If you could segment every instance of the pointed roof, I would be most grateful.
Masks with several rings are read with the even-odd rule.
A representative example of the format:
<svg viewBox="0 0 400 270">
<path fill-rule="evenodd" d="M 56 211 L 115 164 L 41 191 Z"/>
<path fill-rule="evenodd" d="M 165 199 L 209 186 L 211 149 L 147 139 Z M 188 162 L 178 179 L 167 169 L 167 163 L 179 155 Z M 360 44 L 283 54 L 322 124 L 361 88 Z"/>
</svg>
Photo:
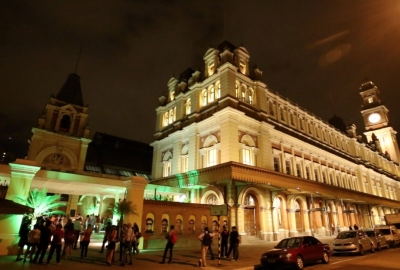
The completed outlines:
<svg viewBox="0 0 400 270">
<path fill-rule="evenodd" d="M 223 51 L 226 49 L 227 49 L 232 52 L 236 49 L 236 48 L 237 47 L 228 41 L 226 40 L 223 42 L 219 45 L 218 45 L 217 49 L 222 52 Z"/>
<path fill-rule="evenodd" d="M 83 101 L 80 83 L 80 78 L 77 74 L 73 73 L 71 73 L 68 77 L 62 88 L 60 90 L 56 97 L 58 100 L 63 101 L 70 104 L 77 105 L 83 107 Z"/>
</svg>

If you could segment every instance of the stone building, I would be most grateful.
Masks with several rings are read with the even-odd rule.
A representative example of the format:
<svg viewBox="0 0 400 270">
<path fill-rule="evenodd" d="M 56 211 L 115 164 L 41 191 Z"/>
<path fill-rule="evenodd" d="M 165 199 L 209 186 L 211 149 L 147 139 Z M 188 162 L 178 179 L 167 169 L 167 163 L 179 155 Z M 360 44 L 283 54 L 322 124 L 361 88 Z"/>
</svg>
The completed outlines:
<svg viewBox="0 0 400 270">
<path fill-rule="evenodd" d="M 363 82 L 359 90 L 363 108 L 361 112 L 365 125 L 367 142 L 363 142 L 354 125 L 349 125 L 343 132 L 343 124 L 333 126 L 271 90 L 261 79 L 262 72 L 258 67 L 250 68 L 250 55 L 246 48 L 225 41 L 216 48 L 209 48 L 204 56 L 204 71 L 187 69 L 177 78 L 173 77 L 169 80 L 167 93 L 159 98 L 155 136 L 151 184 L 169 187 L 178 190 L 188 198 L 189 203 L 206 204 L 227 204 L 229 208 L 228 222 L 230 226 L 236 225 L 241 235 L 269 240 L 278 240 L 288 236 L 301 235 L 331 235 L 332 227 L 346 229 L 354 224 L 363 227 L 372 227 L 383 222 L 383 216 L 387 213 L 397 212 L 400 207 L 399 198 L 399 151 L 395 131 L 389 124 L 388 110 L 380 101 L 378 88 L 370 81 Z M 148 213 L 143 213 L 143 219 L 152 212 L 151 208 Z"/>
</svg>

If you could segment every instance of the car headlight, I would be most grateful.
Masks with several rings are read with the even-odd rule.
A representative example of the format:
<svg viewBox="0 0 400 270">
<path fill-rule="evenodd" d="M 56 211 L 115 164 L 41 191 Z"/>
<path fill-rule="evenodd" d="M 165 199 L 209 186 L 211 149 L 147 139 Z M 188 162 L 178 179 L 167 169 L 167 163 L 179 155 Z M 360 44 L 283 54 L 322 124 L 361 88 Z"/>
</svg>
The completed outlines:
<svg viewBox="0 0 400 270">
<path fill-rule="evenodd" d="M 288 254 L 282 254 L 281 253 L 280 258 L 285 258 L 289 259 L 292 255 L 291 253 L 286 253 Z"/>
</svg>

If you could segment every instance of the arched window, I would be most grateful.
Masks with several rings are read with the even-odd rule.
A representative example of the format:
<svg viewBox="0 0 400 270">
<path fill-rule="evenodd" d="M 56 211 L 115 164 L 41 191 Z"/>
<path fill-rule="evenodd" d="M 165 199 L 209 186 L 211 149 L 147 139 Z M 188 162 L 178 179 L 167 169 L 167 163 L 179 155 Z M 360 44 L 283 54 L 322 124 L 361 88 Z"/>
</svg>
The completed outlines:
<svg viewBox="0 0 400 270">
<path fill-rule="evenodd" d="M 207 104 L 207 91 L 205 90 L 204 89 L 202 94 L 203 102 L 203 106 L 206 106 Z"/>
<path fill-rule="evenodd" d="M 218 99 L 221 98 L 221 85 L 219 82 L 218 84 L 217 97 Z"/>
<path fill-rule="evenodd" d="M 185 108 L 186 106 L 186 113 L 187 115 L 191 113 L 191 100 L 189 97 L 186 101 Z"/>
<path fill-rule="evenodd" d="M 209 101 L 210 103 L 214 101 L 215 97 L 215 90 L 214 86 L 211 86 L 209 92 Z"/>
<path fill-rule="evenodd" d="M 247 206 L 255 206 L 255 201 L 252 195 L 246 195 L 246 196 L 244 200 L 244 205 Z"/>
<path fill-rule="evenodd" d="M 238 83 L 235 83 L 235 95 L 237 99 L 238 97 L 239 87 Z"/>
</svg>

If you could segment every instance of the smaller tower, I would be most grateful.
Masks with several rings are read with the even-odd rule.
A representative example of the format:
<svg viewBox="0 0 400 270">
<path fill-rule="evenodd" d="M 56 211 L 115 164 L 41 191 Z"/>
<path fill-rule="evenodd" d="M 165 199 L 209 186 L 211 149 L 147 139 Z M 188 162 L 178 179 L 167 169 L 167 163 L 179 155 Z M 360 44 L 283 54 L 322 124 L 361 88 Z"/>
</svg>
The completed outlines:
<svg viewBox="0 0 400 270">
<path fill-rule="evenodd" d="M 398 163 L 400 155 L 396 136 L 397 132 L 393 128 L 389 126 L 389 111 L 385 105 L 381 104 L 381 101 L 379 97 L 380 92 L 373 82 L 367 81 L 360 86 L 360 94 L 363 101 L 361 114 L 362 114 L 365 125 L 366 132 L 363 132 L 367 138 L 368 142 L 372 142 L 378 144 L 377 139 L 379 142 L 379 151 L 388 156 L 392 160 Z"/>
</svg>

